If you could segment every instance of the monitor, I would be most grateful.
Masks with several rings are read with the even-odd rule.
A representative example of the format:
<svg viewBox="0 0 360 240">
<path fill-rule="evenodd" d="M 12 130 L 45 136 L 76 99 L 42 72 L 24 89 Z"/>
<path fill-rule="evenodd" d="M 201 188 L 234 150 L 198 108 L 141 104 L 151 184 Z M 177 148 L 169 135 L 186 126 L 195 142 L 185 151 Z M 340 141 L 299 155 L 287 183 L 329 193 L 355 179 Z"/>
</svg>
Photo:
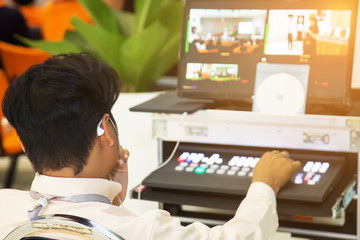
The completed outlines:
<svg viewBox="0 0 360 240">
<path fill-rule="evenodd" d="M 348 106 L 350 102 L 350 94 L 353 65 L 356 23 L 358 0 L 300 0 L 296 1 L 280 0 L 187 0 L 185 7 L 182 44 L 179 67 L 178 92 L 181 97 L 249 103 L 254 111 L 259 110 L 259 106 L 254 105 L 267 99 L 274 99 L 274 104 L 278 104 L 292 96 L 299 96 L 302 100 L 294 100 L 298 106 L 296 113 L 303 113 L 307 105 L 331 105 Z M 280 94 L 277 90 L 280 83 L 286 84 Z"/>
</svg>

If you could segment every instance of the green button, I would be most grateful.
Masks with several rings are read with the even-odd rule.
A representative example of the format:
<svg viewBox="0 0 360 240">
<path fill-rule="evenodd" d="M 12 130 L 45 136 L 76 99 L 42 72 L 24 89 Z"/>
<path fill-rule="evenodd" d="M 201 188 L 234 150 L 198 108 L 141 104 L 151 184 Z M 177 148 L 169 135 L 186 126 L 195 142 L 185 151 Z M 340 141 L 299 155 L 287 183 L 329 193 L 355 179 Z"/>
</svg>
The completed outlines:
<svg viewBox="0 0 360 240">
<path fill-rule="evenodd" d="M 202 167 L 198 167 L 195 169 L 195 173 L 199 174 L 203 174 L 204 173 L 206 169 Z"/>
</svg>

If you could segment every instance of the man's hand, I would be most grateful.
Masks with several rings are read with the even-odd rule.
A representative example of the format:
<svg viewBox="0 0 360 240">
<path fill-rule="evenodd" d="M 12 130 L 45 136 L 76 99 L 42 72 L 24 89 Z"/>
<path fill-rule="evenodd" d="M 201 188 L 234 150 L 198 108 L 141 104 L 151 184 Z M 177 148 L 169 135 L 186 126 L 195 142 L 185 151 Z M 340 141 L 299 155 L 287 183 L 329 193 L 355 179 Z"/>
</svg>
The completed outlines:
<svg viewBox="0 0 360 240">
<path fill-rule="evenodd" d="M 117 163 L 117 167 L 113 170 L 112 175 L 112 179 L 122 185 L 122 189 L 119 195 L 121 201 L 120 203 L 117 197 L 116 197 L 113 202 L 114 205 L 120 205 L 122 201 L 123 202 L 125 198 L 127 193 L 128 181 L 128 166 L 127 164 L 129 156 L 129 151 L 126 149 L 122 148 L 121 144 L 119 147 L 120 149 L 120 155 Z"/>
<path fill-rule="evenodd" d="M 261 158 L 255 167 L 252 182 L 262 182 L 268 184 L 274 191 L 276 195 L 281 187 L 285 185 L 291 177 L 291 176 L 295 174 L 297 170 L 301 167 L 301 163 L 298 161 L 294 161 L 289 158 L 289 154 L 284 151 L 282 152 L 275 151 L 271 152 L 266 152 Z"/>
</svg>

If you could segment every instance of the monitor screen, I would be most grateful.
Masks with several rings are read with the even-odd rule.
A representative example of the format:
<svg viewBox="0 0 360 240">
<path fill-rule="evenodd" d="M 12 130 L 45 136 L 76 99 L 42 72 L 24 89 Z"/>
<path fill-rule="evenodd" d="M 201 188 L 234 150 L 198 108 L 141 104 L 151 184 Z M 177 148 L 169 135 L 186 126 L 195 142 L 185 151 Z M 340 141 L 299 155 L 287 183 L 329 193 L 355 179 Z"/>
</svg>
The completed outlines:
<svg viewBox="0 0 360 240">
<path fill-rule="evenodd" d="M 309 104 L 331 104 L 348 105 L 350 100 L 351 76 L 352 71 L 357 5 L 357 0 L 302 0 L 296 1 L 268 0 L 188 0 L 185 9 L 183 36 L 179 69 L 178 91 L 180 96 L 194 98 L 237 101 L 251 103 L 253 112 L 271 105 L 275 108 L 285 102 L 293 101 L 297 107 L 293 113 L 300 113 L 305 112 L 305 106 Z"/>
</svg>

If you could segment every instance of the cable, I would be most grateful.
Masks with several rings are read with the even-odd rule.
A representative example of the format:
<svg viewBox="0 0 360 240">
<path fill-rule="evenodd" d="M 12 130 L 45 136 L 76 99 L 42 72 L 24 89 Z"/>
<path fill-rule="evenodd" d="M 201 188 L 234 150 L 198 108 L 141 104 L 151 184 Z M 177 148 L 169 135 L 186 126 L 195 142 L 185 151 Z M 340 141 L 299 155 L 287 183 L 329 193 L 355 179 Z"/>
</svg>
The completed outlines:
<svg viewBox="0 0 360 240">
<path fill-rule="evenodd" d="M 176 143 L 172 152 L 169 157 L 168 157 L 166 161 L 165 161 L 160 165 L 159 165 L 157 169 L 161 168 L 162 167 L 168 163 L 174 156 L 178 148 L 180 143 L 180 138 Z M 185 118 L 185 115 L 186 117 L 188 113 L 186 112 L 184 112 L 180 120 L 180 126 L 182 126 Z M 141 185 L 137 188 L 139 189 L 138 194 L 138 200 L 141 200 L 141 193 L 143 189 L 142 185 Z M 146 175 L 145 179 L 147 177 Z"/>
</svg>

